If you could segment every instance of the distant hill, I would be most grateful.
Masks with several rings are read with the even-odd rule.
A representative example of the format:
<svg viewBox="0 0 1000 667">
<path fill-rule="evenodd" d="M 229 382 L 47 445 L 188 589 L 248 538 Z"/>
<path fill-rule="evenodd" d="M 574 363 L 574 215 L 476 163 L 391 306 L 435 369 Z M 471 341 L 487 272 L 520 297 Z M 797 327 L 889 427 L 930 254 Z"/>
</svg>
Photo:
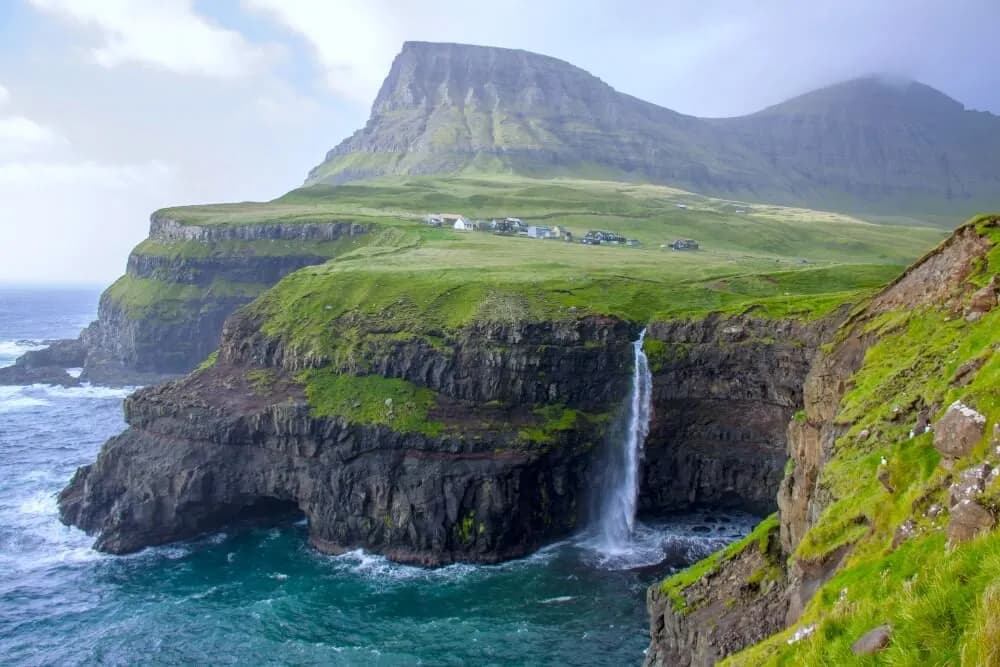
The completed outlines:
<svg viewBox="0 0 1000 667">
<path fill-rule="evenodd" d="M 368 124 L 329 152 L 324 162 L 312 170 L 305 184 L 338 183 L 387 175 L 512 172 L 532 176 L 562 175 L 664 183 L 715 196 L 889 215 L 954 216 L 1000 206 L 1000 116 L 965 110 L 960 103 L 923 84 L 878 77 L 858 79 L 817 90 L 745 117 L 706 119 L 684 115 L 619 92 L 587 72 L 561 60 L 524 51 L 468 45 L 407 42 L 396 58 L 374 103 Z"/>
</svg>

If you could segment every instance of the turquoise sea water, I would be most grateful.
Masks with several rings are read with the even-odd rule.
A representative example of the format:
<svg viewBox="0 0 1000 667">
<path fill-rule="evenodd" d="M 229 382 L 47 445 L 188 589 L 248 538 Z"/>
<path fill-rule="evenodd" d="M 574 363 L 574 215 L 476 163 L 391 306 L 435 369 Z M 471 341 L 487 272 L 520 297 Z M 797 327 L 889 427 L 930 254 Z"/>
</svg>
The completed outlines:
<svg viewBox="0 0 1000 667">
<path fill-rule="evenodd" d="M 305 524 L 239 525 L 201 539 L 116 558 L 93 552 L 87 535 L 58 523 L 55 497 L 77 466 L 92 461 L 102 443 L 124 427 L 119 403 L 129 390 L 88 387 L 66 389 L 37 386 L 0 388 L 0 664 L 51 665 L 104 664 L 397 665 L 638 665 L 648 641 L 644 589 L 671 569 L 699 557 L 748 532 L 753 517 L 697 513 L 640 525 L 638 560 L 658 564 L 629 570 L 616 570 L 580 536 L 551 546 L 530 557 L 498 566 L 458 565 L 432 570 L 395 565 L 378 556 L 357 552 L 338 557 L 319 555 L 305 544 Z M 5 365 L 37 339 L 74 336 L 95 314 L 97 290 L 0 289 L 0 365 Z"/>
</svg>

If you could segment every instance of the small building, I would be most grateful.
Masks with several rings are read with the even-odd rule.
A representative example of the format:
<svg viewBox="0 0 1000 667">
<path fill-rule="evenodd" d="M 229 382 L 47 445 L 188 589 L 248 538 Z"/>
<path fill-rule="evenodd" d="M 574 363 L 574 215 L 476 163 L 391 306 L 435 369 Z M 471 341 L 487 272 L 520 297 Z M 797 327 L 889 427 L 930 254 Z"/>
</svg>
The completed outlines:
<svg viewBox="0 0 1000 667">
<path fill-rule="evenodd" d="M 690 239 L 677 239 L 668 246 L 674 250 L 698 250 L 700 247 L 697 241 Z"/>
<path fill-rule="evenodd" d="M 625 242 L 625 238 L 615 233 L 603 230 L 589 230 L 580 242 L 588 245 L 621 244 Z"/>
<path fill-rule="evenodd" d="M 515 232 L 511 224 L 506 219 L 496 220 L 498 219 L 493 219 L 490 224 L 490 229 L 497 234 L 509 234 Z"/>
<path fill-rule="evenodd" d="M 437 214 L 429 214 L 424 217 L 424 224 L 435 227 L 441 227 L 443 223 L 443 220 L 441 216 Z"/>
<path fill-rule="evenodd" d="M 626 244 L 629 247 L 638 247 L 641 245 L 639 240 L 637 239 L 627 239 Z"/>
<path fill-rule="evenodd" d="M 533 225 L 527 227 L 527 236 L 531 238 L 542 239 L 549 238 L 552 230 L 549 226 Z"/>
<path fill-rule="evenodd" d="M 464 218 L 460 218 L 455 220 L 453 224 L 453 229 L 457 231 L 474 231 L 476 228 L 476 223 L 472 221 L 468 220 Z"/>
</svg>

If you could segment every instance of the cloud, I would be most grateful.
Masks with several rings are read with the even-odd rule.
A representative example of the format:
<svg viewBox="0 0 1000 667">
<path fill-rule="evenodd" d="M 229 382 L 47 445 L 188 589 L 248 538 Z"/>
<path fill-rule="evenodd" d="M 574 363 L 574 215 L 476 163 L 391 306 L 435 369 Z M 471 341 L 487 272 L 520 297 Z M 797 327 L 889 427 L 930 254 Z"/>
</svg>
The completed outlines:
<svg viewBox="0 0 1000 667">
<path fill-rule="evenodd" d="M 20 187 L 44 185 L 45 187 L 71 185 L 77 188 L 128 189 L 138 186 L 145 186 L 171 178 L 173 171 L 167 164 L 154 160 L 146 163 L 137 164 L 113 165 L 103 164 L 92 161 L 72 161 L 54 162 L 32 161 L 0 163 L 0 187 Z"/>
<path fill-rule="evenodd" d="M 0 107 L 5 106 L 8 102 L 10 98 L 9 92 L 6 87 L 0 84 Z"/>
<path fill-rule="evenodd" d="M 190 0 L 158 0 L 154 2 L 139 0 L 29 0 L 35 7 L 64 19 L 90 27 L 98 32 L 102 43 L 90 52 L 95 63 L 110 68 L 129 63 L 144 64 L 177 73 L 224 78 L 235 78 L 249 75 L 267 67 L 277 54 L 276 47 L 252 44 L 239 33 L 212 25 L 196 13 Z"/>
<path fill-rule="evenodd" d="M 335 2 L 316 2 L 312 0 L 244 0 L 244 4 L 251 9 L 266 14 L 302 37 L 311 48 L 324 72 L 326 85 L 336 93 L 367 106 L 371 103 L 403 39 L 398 28 L 399 20 L 407 10 L 402 7 L 387 12 L 377 1 L 339 0 Z"/>
<path fill-rule="evenodd" d="M 50 162 L 29 161 L 0 164 L 0 198 L 4 203 L 0 216 L 0 281 L 22 282 L 107 281 L 124 269 L 129 249 L 145 236 L 149 211 L 170 202 L 170 190 L 177 184 L 172 167 L 159 162 L 121 164 L 67 160 Z"/>
<path fill-rule="evenodd" d="M 0 156 L 6 157 L 29 154 L 64 143 L 63 139 L 50 128 L 23 116 L 0 117 Z"/>
</svg>

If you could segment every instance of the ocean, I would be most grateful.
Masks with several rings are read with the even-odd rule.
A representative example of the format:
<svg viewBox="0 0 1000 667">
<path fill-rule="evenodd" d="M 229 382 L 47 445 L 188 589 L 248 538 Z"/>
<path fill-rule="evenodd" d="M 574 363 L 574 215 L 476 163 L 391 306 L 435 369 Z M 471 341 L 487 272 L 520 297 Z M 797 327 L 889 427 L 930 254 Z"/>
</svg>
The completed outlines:
<svg viewBox="0 0 1000 667">
<path fill-rule="evenodd" d="M 124 429 L 120 402 L 131 390 L 88 386 L 67 389 L 35 385 L 0 389 L 0 664 L 31 665 L 241 664 L 258 665 L 639 665 L 648 641 L 645 590 L 653 581 L 747 533 L 757 519 L 741 514 L 693 513 L 638 525 L 635 549 L 611 559 L 594 548 L 594 539 L 583 535 L 556 543 L 525 559 L 494 566 L 456 565 L 430 570 L 394 564 L 377 555 L 357 551 L 333 558 L 308 548 L 304 522 L 275 525 L 244 524 L 192 541 L 149 549 L 125 557 L 103 555 L 90 549 L 91 538 L 58 522 L 56 496 L 78 466 L 93 461 L 103 441 Z M 98 289 L 0 287 L 0 367 L 46 339 L 75 336 L 96 315 Z"/>
</svg>

